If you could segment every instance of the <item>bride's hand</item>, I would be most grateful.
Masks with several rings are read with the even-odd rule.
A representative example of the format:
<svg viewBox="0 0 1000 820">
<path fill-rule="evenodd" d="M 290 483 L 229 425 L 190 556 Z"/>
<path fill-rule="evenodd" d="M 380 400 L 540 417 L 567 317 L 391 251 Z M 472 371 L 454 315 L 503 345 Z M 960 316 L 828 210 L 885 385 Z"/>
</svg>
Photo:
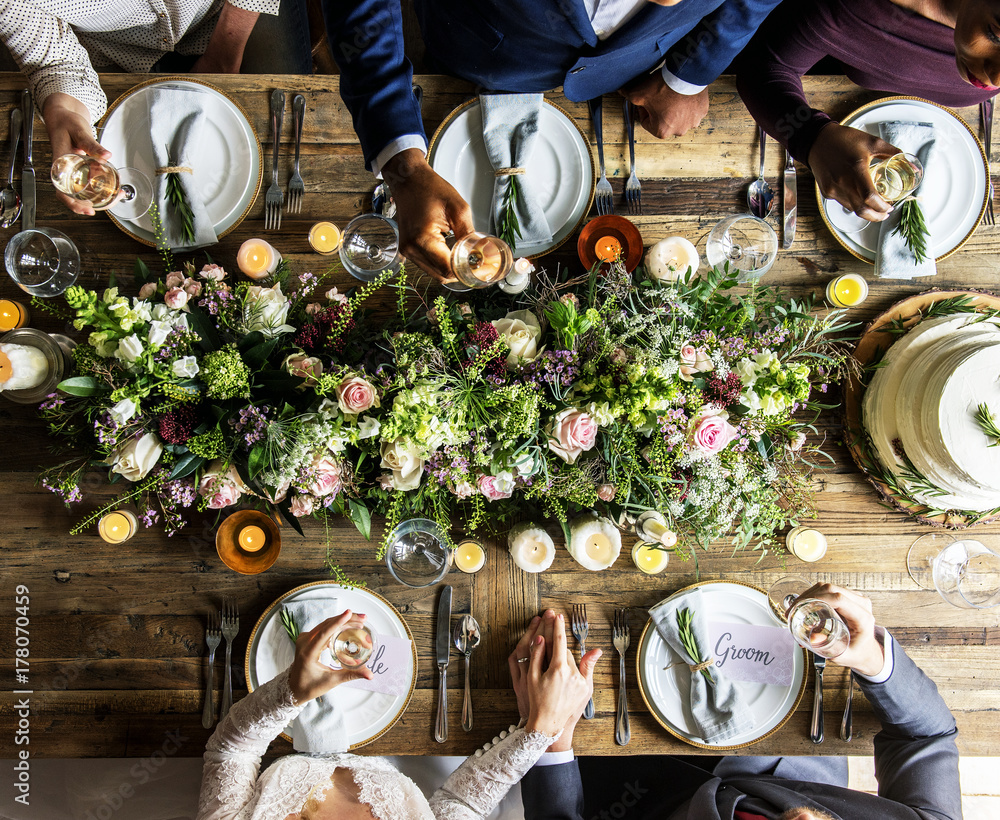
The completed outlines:
<svg viewBox="0 0 1000 820">
<path fill-rule="evenodd" d="M 361 626 L 364 621 L 365 615 L 355 615 L 348 610 L 338 616 L 328 619 L 309 632 L 301 633 L 297 639 L 295 657 L 289 671 L 289 684 L 296 703 L 300 705 L 324 694 L 341 683 L 356 679 L 370 679 L 374 676 L 366 665 L 355 669 L 334 669 L 320 662 L 320 656 L 335 634 L 348 624 Z"/>
</svg>

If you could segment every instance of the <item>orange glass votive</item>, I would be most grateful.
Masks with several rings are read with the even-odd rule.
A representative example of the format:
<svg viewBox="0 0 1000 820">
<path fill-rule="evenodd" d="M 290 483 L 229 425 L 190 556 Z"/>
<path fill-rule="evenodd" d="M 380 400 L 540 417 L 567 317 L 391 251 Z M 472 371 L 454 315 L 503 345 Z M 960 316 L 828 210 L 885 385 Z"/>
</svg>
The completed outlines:
<svg viewBox="0 0 1000 820">
<path fill-rule="evenodd" d="M 599 239 L 596 244 L 594 252 L 597 258 L 605 262 L 614 262 L 622 253 L 622 243 L 616 237 L 610 236 L 606 236 Z"/>
<path fill-rule="evenodd" d="M 238 543 L 240 548 L 247 552 L 256 552 L 262 549 L 266 544 L 266 536 L 264 531 L 261 527 L 254 525 L 248 525 L 241 530 L 238 536 Z"/>
</svg>

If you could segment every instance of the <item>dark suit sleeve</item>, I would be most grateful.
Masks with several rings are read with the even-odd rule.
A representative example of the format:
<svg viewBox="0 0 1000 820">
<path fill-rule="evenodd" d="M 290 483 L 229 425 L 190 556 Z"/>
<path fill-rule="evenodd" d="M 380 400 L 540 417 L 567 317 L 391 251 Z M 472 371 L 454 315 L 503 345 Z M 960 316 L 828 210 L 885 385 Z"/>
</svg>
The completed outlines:
<svg viewBox="0 0 1000 820">
<path fill-rule="evenodd" d="M 354 126 L 362 146 L 366 166 L 370 169 L 373 160 L 383 148 L 398 137 L 413 134 L 425 136 L 419 107 L 412 93 L 412 67 L 404 54 L 401 7 L 398 0 L 324 0 L 323 5 L 328 34 L 334 57 L 340 69 L 340 94 L 352 115 Z"/>
<path fill-rule="evenodd" d="M 546 766 L 535 766 L 528 771 L 521 780 L 521 792 L 525 815 L 525 820 L 582 820 L 584 808 L 582 782 L 577 760 L 568 763 Z"/>
<path fill-rule="evenodd" d="M 962 816 L 955 720 L 934 684 L 901 649 L 896 641 L 892 641 L 893 672 L 885 683 L 871 683 L 858 676 L 857 680 L 883 727 L 874 739 L 876 772 L 880 796 L 940 818 L 958 818 Z"/>
</svg>

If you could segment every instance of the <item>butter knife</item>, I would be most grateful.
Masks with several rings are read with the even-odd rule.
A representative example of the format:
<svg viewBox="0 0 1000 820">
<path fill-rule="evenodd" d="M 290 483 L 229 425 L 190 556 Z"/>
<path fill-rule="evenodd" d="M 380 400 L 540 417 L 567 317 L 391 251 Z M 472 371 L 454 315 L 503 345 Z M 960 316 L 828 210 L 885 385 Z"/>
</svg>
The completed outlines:
<svg viewBox="0 0 1000 820">
<path fill-rule="evenodd" d="M 810 730 L 810 740 L 816 744 L 823 742 L 824 737 L 823 716 L 823 675 L 826 664 L 826 658 L 812 652 L 815 673 L 813 709 Z"/>
<path fill-rule="evenodd" d="M 24 146 L 24 163 L 22 167 L 21 181 L 22 209 L 21 213 L 22 221 L 22 230 L 34 229 L 36 214 L 36 197 L 35 174 L 32 162 L 32 149 L 34 109 L 32 96 L 29 90 L 25 89 L 22 93 L 21 105 L 22 111 L 22 131 Z"/>
<path fill-rule="evenodd" d="M 783 195 L 782 199 L 783 219 L 782 247 L 787 250 L 792 246 L 795 236 L 797 217 L 797 183 L 794 159 L 786 149 L 785 154 L 786 158 L 783 179 Z"/>
<path fill-rule="evenodd" d="M 446 741 L 448 736 L 447 713 L 447 671 L 450 659 L 451 637 L 451 628 L 450 624 L 452 605 L 452 588 L 449 584 L 443 588 L 438 604 L 436 630 L 436 657 L 439 674 L 439 684 L 437 714 L 434 737 L 437 742 L 442 743 Z"/>
</svg>

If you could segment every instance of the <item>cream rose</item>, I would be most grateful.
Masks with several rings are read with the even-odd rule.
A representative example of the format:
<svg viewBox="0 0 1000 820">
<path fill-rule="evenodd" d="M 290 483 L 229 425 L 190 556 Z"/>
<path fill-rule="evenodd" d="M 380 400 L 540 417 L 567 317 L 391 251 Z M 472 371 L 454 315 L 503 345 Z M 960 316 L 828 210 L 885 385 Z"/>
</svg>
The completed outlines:
<svg viewBox="0 0 1000 820">
<path fill-rule="evenodd" d="M 548 438 L 548 447 L 555 454 L 569 464 L 574 464 L 582 453 L 594 448 L 598 427 L 589 414 L 573 408 L 566 408 L 553 417 L 546 431 Z"/>
<path fill-rule="evenodd" d="M 336 389 L 339 409 L 346 415 L 356 415 L 379 405 L 378 395 L 374 386 L 365 379 L 356 376 L 344 380 Z"/>
<path fill-rule="evenodd" d="M 512 367 L 516 366 L 520 361 L 532 361 L 538 354 L 538 342 L 542 334 L 541 327 L 533 312 L 529 310 L 522 310 L 508 313 L 506 317 L 492 322 L 501 337 L 509 346 L 510 352 L 507 358 L 507 364 Z"/>
<path fill-rule="evenodd" d="M 415 489 L 420 485 L 425 461 L 420 457 L 419 452 L 413 443 L 401 437 L 391 442 L 382 442 L 381 451 L 382 458 L 380 466 L 391 470 L 391 482 L 394 489 L 407 491 Z"/>
<path fill-rule="evenodd" d="M 159 438 L 153 433 L 147 433 L 138 438 L 132 438 L 116 453 L 112 471 L 121 475 L 130 482 L 137 482 L 146 477 L 159 460 L 163 450 L 162 444 Z"/>
<path fill-rule="evenodd" d="M 246 332 L 258 331 L 268 338 L 296 330 L 293 326 L 285 324 L 290 305 L 287 297 L 282 294 L 280 283 L 268 288 L 254 285 L 248 289 L 244 305 L 244 322 Z"/>
<path fill-rule="evenodd" d="M 304 487 L 309 493 L 317 497 L 323 497 L 329 495 L 337 495 L 342 487 L 342 469 L 338 462 L 328 455 L 317 455 L 313 460 L 309 468 L 310 483 Z"/>
<path fill-rule="evenodd" d="M 306 517 L 312 514 L 315 508 L 315 499 L 310 495 L 299 494 L 292 498 L 289 507 L 291 514 L 297 518 Z"/>
</svg>

